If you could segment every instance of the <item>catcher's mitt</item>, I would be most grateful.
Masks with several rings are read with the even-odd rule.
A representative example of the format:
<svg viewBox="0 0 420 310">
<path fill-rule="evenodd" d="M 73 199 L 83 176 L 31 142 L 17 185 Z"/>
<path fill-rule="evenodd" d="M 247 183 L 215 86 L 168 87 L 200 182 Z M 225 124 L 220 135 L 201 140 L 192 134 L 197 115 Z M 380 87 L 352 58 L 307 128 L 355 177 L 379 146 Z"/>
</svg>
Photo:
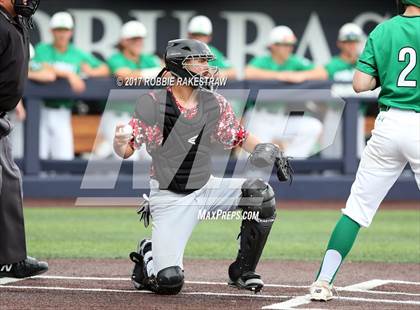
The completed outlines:
<svg viewBox="0 0 420 310">
<path fill-rule="evenodd" d="M 270 143 L 261 143 L 256 146 L 254 150 L 250 155 L 249 159 L 251 164 L 258 168 L 262 168 L 270 166 L 275 166 L 277 170 L 277 176 L 280 182 L 292 181 L 292 177 L 293 171 L 289 161 L 289 158 L 284 156 L 277 145 Z"/>
</svg>

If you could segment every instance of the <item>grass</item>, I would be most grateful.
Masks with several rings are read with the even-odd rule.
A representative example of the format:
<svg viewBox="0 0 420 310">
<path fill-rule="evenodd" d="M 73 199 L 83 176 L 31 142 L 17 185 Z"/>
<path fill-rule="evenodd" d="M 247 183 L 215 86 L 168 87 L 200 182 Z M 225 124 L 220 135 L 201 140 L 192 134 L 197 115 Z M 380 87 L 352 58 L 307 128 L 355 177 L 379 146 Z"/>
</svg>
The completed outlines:
<svg viewBox="0 0 420 310">
<path fill-rule="evenodd" d="M 103 208 L 75 208 L 26 208 L 25 215 L 28 249 L 30 255 L 42 258 L 127 258 L 128 253 L 135 248 L 138 239 L 151 235 L 151 226 L 146 230 L 136 217 L 135 209 L 121 208 L 117 209 Z M 416 210 L 381 210 L 369 229 L 362 229 L 357 241 L 348 259 L 354 261 L 402 262 L 420 263 L 420 212 Z M 274 225 L 263 256 L 265 259 L 282 260 L 320 260 L 323 254 L 331 232 L 340 215 L 339 210 L 279 210 L 277 220 Z M 236 254 L 238 244 L 236 240 L 239 230 L 240 221 L 207 221 L 198 225 L 193 233 L 185 253 L 186 258 L 232 259 Z"/>
</svg>

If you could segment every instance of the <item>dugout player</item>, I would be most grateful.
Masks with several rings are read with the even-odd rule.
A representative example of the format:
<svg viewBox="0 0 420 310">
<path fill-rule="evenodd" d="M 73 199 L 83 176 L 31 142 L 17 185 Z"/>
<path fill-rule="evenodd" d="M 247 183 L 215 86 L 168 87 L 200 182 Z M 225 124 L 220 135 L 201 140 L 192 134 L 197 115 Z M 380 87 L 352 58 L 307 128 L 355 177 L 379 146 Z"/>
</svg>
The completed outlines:
<svg viewBox="0 0 420 310">
<path fill-rule="evenodd" d="M 357 61 L 363 47 L 362 43 L 364 38 L 363 30 L 356 24 L 352 23 L 345 23 L 340 29 L 338 34 L 337 43 L 340 53 L 332 58 L 329 63 L 325 65 L 325 69 L 327 72 L 330 80 L 337 82 L 352 83 Z M 357 127 L 357 152 L 359 158 L 366 144 L 365 139 L 365 124 L 364 115 L 368 106 L 361 104 L 359 111 Z M 342 158 L 342 127 L 341 123 L 335 138 L 334 143 L 321 152 L 324 158 Z M 337 112 L 333 109 L 329 109 L 325 117 L 323 134 L 327 135 L 333 129 L 328 127 L 334 123 L 336 123 L 327 121 L 331 118 L 335 118 Z"/>
<path fill-rule="evenodd" d="M 247 113 L 246 118 L 248 119 L 252 118 L 249 129 L 265 141 L 270 141 L 282 144 L 286 155 L 300 159 L 309 157 L 312 153 L 321 135 L 323 126 L 321 122 L 314 117 L 306 115 L 302 116 L 293 116 L 287 117 L 284 114 L 285 103 L 269 101 L 271 102 L 259 102 L 255 109 Z M 269 54 L 255 57 L 250 61 L 246 68 L 245 73 L 247 79 L 270 80 L 277 80 L 296 83 L 300 83 L 309 80 L 319 80 L 326 79 L 327 75 L 326 71 L 321 67 L 317 67 L 307 59 L 293 54 L 293 50 L 297 42 L 297 38 L 291 29 L 286 26 L 277 26 L 270 31 L 269 38 Z M 267 123 L 274 123 L 279 124 L 278 126 L 267 128 Z"/>
<path fill-rule="evenodd" d="M 183 259 L 184 250 L 193 229 L 199 223 L 199 213 L 220 210 L 234 210 L 239 209 L 259 212 L 258 220 L 243 220 L 241 227 L 240 248 L 235 262 L 230 265 L 229 272 L 230 284 L 239 288 L 259 292 L 264 284 L 255 270 L 276 216 L 274 192 L 270 185 L 260 179 L 218 178 L 211 175 L 210 162 L 211 143 L 220 143 L 227 149 L 239 146 L 252 153 L 250 161 L 257 166 L 272 165 L 277 162 L 279 180 L 288 179 L 288 161 L 280 155 L 278 146 L 268 143 L 260 144 L 258 139 L 242 127 L 236 118 L 228 101 L 222 96 L 212 91 L 211 77 L 216 74 L 217 69 L 207 63 L 215 58 L 207 45 L 201 41 L 188 39 L 169 40 L 165 55 L 165 67 L 163 72 L 169 72 L 171 76 L 185 78 L 197 77 L 201 83 L 187 85 L 176 83 L 167 89 L 154 91 L 140 98 L 134 117 L 129 123 L 133 131 L 129 134 L 124 133 L 123 126 L 117 126 L 114 141 L 114 149 L 121 157 L 128 158 L 144 143 L 152 158 L 149 206 L 153 223 L 152 240 L 145 239 L 139 243 L 138 251 L 130 254 L 131 259 L 135 262 L 132 278 L 135 288 L 150 290 L 159 294 L 178 294 L 184 284 Z M 147 208 L 143 212 L 143 217 L 147 218 Z"/>
<path fill-rule="evenodd" d="M 334 229 L 316 280 L 310 288 L 311 299 L 325 301 L 332 299 L 332 283 L 344 259 L 349 252 L 356 238 L 360 228 L 369 226 L 380 204 L 405 167 L 408 162 L 415 175 L 417 184 L 420 190 L 420 93 L 419 86 L 420 68 L 418 64 L 420 53 L 420 0 L 403 0 L 402 2 L 406 7 L 404 14 L 395 17 L 378 25 L 370 34 L 364 50 L 357 63 L 353 83 L 354 91 L 359 92 L 375 89 L 381 85 L 381 91 L 378 99 L 380 112 L 376 120 L 372 136 L 363 152 L 358 170 L 351 191 L 341 218 Z"/>
<path fill-rule="evenodd" d="M 57 12 L 52 17 L 50 21 L 50 27 L 53 38 L 53 43 L 40 43 L 36 46 L 34 62 L 43 65 L 47 65 L 52 68 L 57 78 L 66 79 L 74 93 L 80 93 L 86 90 L 86 85 L 82 77 L 105 77 L 109 75 L 109 70 L 106 64 L 93 55 L 82 50 L 76 47 L 70 42 L 73 35 L 74 22 L 72 16 L 67 12 Z M 55 100 L 46 100 L 44 104 L 41 108 L 40 131 L 40 142 L 39 153 L 41 159 L 73 160 L 74 156 L 73 132 L 71 119 L 72 115 L 72 109 L 76 100 L 62 99 Z"/>
<path fill-rule="evenodd" d="M 40 274 L 48 270 L 48 264 L 27 256 L 22 205 L 21 178 L 19 169 L 13 161 L 10 141 L 8 136 L 12 128 L 6 113 L 14 109 L 22 97 L 24 85 L 28 76 L 29 44 L 28 26 L 31 22 L 30 18 L 35 12 L 39 4 L 39 0 L 0 0 L 0 123 L 0 255 L 0 277 L 10 277 L 23 278 Z"/>
<path fill-rule="evenodd" d="M 229 79 L 236 79 L 236 71 L 233 67 L 229 60 L 224 56 L 222 52 L 209 43 L 213 40 L 213 26 L 211 20 L 207 17 L 202 15 L 198 15 L 191 19 L 188 25 L 188 37 L 191 39 L 195 39 L 206 43 L 216 58 L 208 64 L 215 66 L 219 69 L 218 75 L 221 77 L 225 77 Z"/>
<path fill-rule="evenodd" d="M 24 153 L 24 122 L 26 118 L 26 112 L 22 99 L 18 104 L 15 109 L 15 113 L 9 113 L 9 118 L 13 124 L 13 130 L 10 135 L 10 139 L 13 146 L 12 153 L 14 158 L 22 158 Z M 34 81 L 41 83 L 47 83 L 52 82 L 56 80 L 56 76 L 53 70 L 49 67 L 45 65 L 41 65 L 36 63 L 32 61 L 35 54 L 35 51 L 32 45 L 30 43 L 30 58 L 28 72 L 28 79 Z"/>
<path fill-rule="evenodd" d="M 144 40 L 147 35 L 147 29 L 141 22 L 132 20 L 123 25 L 120 34 L 119 46 L 120 51 L 112 55 L 107 61 L 109 67 L 112 74 L 118 78 L 124 81 L 130 78 L 148 78 L 155 77 L 160 71 L 162 67 L 161 62 L 158 56 L 144 52 Z M 118 102 L 114 104 L 109 105 L 103 114 L 101 123 L 100 132 L 104 139 L 95 150 L 96 158 L 105 158 L 114 155 L 112 147 L 115 126 L 121 122 L 126 123 L 131 119 L 132 103 Z M 148 153 L 142 149 L 141 156 L 139 151 L 137 155 L 141 158 L 149 158 Z"/>
</svg>

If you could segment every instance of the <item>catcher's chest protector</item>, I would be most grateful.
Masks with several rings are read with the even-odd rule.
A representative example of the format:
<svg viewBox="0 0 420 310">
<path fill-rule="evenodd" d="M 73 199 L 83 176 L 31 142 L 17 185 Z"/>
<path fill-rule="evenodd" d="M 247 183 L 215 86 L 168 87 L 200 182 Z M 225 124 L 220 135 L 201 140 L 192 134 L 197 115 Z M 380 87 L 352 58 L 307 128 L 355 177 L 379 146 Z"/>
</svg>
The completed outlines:
<svg viewBox="0 0 420 310">
<path fill-rule="evenodd" d="M 198 112 L 196 116 L 191 119 L 187 119 L 182 115 L 171 94 L 165 91 L 160 91 L 155 93 L 155 97 L 159 110 L 157 117 L 158 123 L 163 132 L 163 141 L 162 146 L 151 152 L 156 179 L 159 181 L 159 185 L 161 189 L 168 189 L 174 192 L 181 193 L 188 193 L 203 187 L 207 182 L 210 176 L 211 166 L 210 150 L 211 136 L 215 129 L 220 115 L 219 105 L 214 95 L 200 90 L 197 95 L 198 101 Z"/>
</svg>

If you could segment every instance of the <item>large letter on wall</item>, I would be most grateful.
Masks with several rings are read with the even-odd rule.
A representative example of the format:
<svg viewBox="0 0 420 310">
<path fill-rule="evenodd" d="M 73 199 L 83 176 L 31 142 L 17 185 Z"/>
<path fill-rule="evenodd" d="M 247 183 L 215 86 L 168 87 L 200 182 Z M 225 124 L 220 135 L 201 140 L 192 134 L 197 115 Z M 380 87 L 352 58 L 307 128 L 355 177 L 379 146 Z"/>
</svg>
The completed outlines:
<svg viewBox="0 0 420 310">
<path fill-rule="evenodd" d="M 106 58 L 115 52 L 115 45 L 119 40 L 119 36 L 122 23 L 118 15 L 112 12 L 104 10 L 99 10 L 95 9 L 93 10 L 71 9 L 70 11 L 75 19 L 75 23 L 74 42 L 76 46 L 88 52 L 95 52 L 100 54 Z M 103 27 L 103 33 L 102 37 L 99 41 L 93 42 L 93 19 L 99 20 Z"/>
<path fill-rule="evenodd" d="M 188 30 L 188 23 L 192 17 L 196 15 L 196 12 L 194 11 L 175 11 L 171 14 L 179 20 L 180 28 L 180 33 L 179 37 L 182 38 L 187 38 Z"/>
<path fill-rule="evenodd" d="M 274 26 L 273 20 L 266 14 L 260 13 L 238 12 L 222 12 L 221 16 L 227 19 L 228 23 L 227 40 L 227 56 L 234 66 L 238 71 L 238 77 L 243 78 L 244 69 L 246 62 L 246 54 L 255 55 L 259 55 L 265 52 L 266 50 L 268 39 L 268 34 Z M 257 32 L 256 39 L 248 45 L 246 41 L 247 37 L 247 22 L 251 22 L 255 25 Z"/>
<path fill-rule="evenodd" d="M 158 10 L 155 11 L 151 10 L 144 11 L 136 10 L 131 10 L 129 14 L 144 24 L 147 30 L 147 36 L 145 40 L 144 52 L 149 53 L 155 53 L 156 47 L 157 19 L 164 16 L 164 10 Z"/>
<path fill-rule="evenodd" d="M 317 13 L 311 13 L 310 19 L 302 37 L 298 48 L 296 52 L 298 55 L 303 56 L 305 55 L 307 49 L 309 49 L 313 60 L 316 64 L 322 65 L 328 63 L 331 57 L 329 47 L 320 21 Z"/>
</svg>

